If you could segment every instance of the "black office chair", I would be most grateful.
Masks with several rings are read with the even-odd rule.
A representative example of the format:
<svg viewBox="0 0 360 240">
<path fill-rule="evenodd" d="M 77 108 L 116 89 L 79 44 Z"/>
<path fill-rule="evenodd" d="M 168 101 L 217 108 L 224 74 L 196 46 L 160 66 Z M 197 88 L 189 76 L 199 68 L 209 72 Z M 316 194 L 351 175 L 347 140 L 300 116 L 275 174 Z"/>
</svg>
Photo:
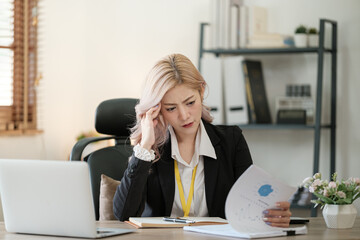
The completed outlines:
<svg viewBox="0 0 360 240">
<path fill-rule="evenodd" d="M 112 135 L 104 137 L 90 137 L 79 140 L 74 146 L 71 153 L 70 158 L 71 161 L 81 161 L 81 158 L 83 151 L 88 144 L 95 142 L 112 139 L 115 139 L 115 145 L 97 150 L 84 157 L 84 161 L 87 161 L 89 166 L 93 197 L 96 219 L 99 220 L 99 202 L 100 188 L 101 174 L 104 174 L 116 180 L 121 180 L 123 174 L 127 166 L 129 157 L 132 153 L 132 146 L 130 145 L 129 134 L 129 129 L 135 120 L 135 106 L 138 101 L 137 99 L 124 98 L 120 99 L 112 99 L 101 102 L 96 110 L 95 123 L 95 128 L 98 133 Z"/>
</svg>

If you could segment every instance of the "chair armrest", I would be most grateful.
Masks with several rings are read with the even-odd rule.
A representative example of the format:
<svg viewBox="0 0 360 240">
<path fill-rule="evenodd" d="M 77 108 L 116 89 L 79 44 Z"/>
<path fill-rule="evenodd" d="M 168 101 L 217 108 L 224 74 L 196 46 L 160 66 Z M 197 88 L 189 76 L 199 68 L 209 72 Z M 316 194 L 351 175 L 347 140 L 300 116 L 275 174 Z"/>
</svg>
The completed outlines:
<svg viewBox="0 0 360 240">
<path fill-rule="evenodd" d="M 111 139 L 118 139 L 119 137 L 114 136 L 110 136 L 108 137 L 91 137 L 82 139 L 77 142 L 72 149 L 70 157 L 70 161 L 81 161 L 81 156 L 83 152 L 83 151 L 88 144 L 99 141 Z"/>
</svg>

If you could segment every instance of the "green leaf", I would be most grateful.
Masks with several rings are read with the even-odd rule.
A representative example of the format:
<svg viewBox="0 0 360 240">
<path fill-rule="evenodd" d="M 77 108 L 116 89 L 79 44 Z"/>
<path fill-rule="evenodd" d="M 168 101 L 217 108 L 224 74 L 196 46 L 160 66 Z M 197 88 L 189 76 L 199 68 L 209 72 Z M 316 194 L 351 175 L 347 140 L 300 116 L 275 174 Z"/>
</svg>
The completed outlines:
<svg viewBox="0 0 360 240">
<path fill-rule="evenodd" d="M 312 193 L 317 197 L 323 202 L 329 204 L 335 204 L 336 202 L 332 199 L 324 196 L 318 193 L 314 193 L 316 192 Z"/>
</svg>

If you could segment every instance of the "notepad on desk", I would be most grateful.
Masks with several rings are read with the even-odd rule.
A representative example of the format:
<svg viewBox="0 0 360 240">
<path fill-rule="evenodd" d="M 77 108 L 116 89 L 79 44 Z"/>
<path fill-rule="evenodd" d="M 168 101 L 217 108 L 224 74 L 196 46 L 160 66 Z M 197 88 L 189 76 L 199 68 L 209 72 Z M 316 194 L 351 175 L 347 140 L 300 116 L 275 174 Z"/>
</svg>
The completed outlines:
<svg viewBox="0 0 360 240">
<path fill-rule="evenodd" d="M 187 226 L 213 225 L 223 224 L 227 224 L 229 222 L 228 221 L 222 218 L 216 217 L 186 217 L 187 221 L 188 220 L 194 221 L 194 223 L 181 223 L 164 221 L 162 217 L 130 217 L 128 221 L 125 222 L 137 228 L 177 228 Z"/>
<path fill-rule="evenodd" d="M 263 220 L 263 211 L 267 209 L 276 208 L 276 202 L 283 201 L 289 199 L 296 190 L 296 188 L 287 185 L 274 178 L 259 167 L 252 165 L 241 175 L 231 189 L 226 200 L 225 213 L 229 224 L 214 226 L 185 226 L 183 230 L 202 233 L 225 236 L 243 238 L 260 238 L 302 234 L 306 234 L 307 230 L 306 226 L 291 228 L 284 228 L 272 227 L 266 224 Z"/>
</svg>

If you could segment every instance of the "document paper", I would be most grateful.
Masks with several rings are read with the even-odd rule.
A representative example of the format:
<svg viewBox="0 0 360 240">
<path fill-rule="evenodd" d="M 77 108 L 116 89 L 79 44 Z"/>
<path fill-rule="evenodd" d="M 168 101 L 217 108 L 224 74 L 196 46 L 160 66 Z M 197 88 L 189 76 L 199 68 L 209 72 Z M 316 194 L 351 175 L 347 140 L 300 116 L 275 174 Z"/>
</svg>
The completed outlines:
<svg viewBox="0 0 360 240">
<path fill-rule="evenodd" d="M 267 209 L 276 208 L 276 202 L 281 201 L 286 201 L 295 193 L 296 189 L 295 187 L 291 187 L 282 183 L 271 176 L 259 167 L 252 165 L 249 169 L 242 174 L 231 189 L 227 198 L 225 208 L 226 217 L 233 228 L 238 231 L 243 232 L 260 232 L 273 230 L 273 227 L 267 225 L 263 220 L 263 211 Z"/>
<path fill-rule="evenodd" d="M 263 220 L 263 210 L 276 208 L 276 202 L 288 200 L 295 192 L 296 188 L 284 184 L 277 180 L 260 168 L 254 165 L 252 165 L 241 175 L 231 189 L 226 200 L 225 211 L 226 217 L 229 222 L 230 223 L 225 225 L 211 226 L 212 230 L 206 226 L 194 228 L 195 227 L 187 227 L 183 229 L 186 230 L 219 235 L 246 238 L 252 238 L 267 237 L 287 235 L 290 230 L 295 234 L 306 234 L 307 232 L 306 226 L 295 228 L 284 228 L 272 227 L 266 224 Z"/>
</svg>

